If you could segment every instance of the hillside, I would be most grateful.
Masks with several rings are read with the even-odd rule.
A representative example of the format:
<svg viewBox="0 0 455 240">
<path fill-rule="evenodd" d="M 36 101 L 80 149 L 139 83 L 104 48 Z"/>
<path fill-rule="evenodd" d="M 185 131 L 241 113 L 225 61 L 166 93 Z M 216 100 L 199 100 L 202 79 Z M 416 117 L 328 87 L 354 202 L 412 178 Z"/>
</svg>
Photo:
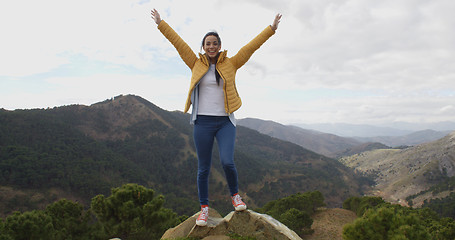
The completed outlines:
<svg viewBox="0 0 455 240">
<path fill-rule="evenodd" d="M 455 176 L 455 131 L 436 141 L 431 142 L 400 150 L 398 149 L 385 149 L 369 151 L 340 159 L 340 161 L 348 166 L 353 168 L 357 171 L 374 175 L 376 176 L 375 194 L 381 196 L 388 201 L 407 204 L 406 199 L 408 196 L 417 195 L 435 185 L 441 184 Z M 430 193 L 414 199 L 414 205 L 418 206 L 422 205 L 424 200 L 442 196 L 447 196 L 451 189 L 440 192 L 438 196 L 434 196 Z"/>
<path fill-rule="evenodd" d="M 12 111 L 0 110 L 0 189 L 7 189 L 8 195 L 2 197 L 0 209 L 4 215 L 16 209 L 26 210 L 39 207 L 62 197 L 66 197 L 87 204 L 89 198 L 97 194 L 107 194 L 111 187 L 116 187 L 129 182 L 137 183 L 153 189 L 166 196 L 166 206 L 181 214 L 189 214 L 198 209 L 197 193 L 195 181 L 196 177 L 197 161 L 192 139 L 192 127 L 189 123 L 189 115 L 178 112 L 165 111 L 139 96 L 121 96 L 88 106 L 78 105 L 64 106 L 51 109 L 18 110 Z M 299 192 L 318 190 L 322 192 L 329 206 L 341 206 L 342 201 L 350 196 L 361 194 L 366 185 L 365 179 L 360 177 L 339 162 L 305 149 L 297 145 L 279 140 L 244 127 L 238 126 L 235 157 L 239 174 L 240 190 L 251 207 L 261 206 L 269 201 Z M 214 162 L 210 182 L 211 205 L 223 213 L 230 210 L 229 200 L 226 196 L 226 184 L 221 166 L 216 152 L 214 152 Z"/>
<path fill-rule="evenodd" d="M 350 138 L 341 137 L 331 134 L 324 133 L 312 130 L 307 130 L 299 127 L 283 125 L 272 121 L 266 121 L 258 119 L 247 118 L 238 120 L 238 124 L 258 131 L 262 133 L 282 140 L 291 142 L 322 155 L 330 157 L 336 157 L 337 153 L 361 144 L 361 142 Z"/>
</svg>

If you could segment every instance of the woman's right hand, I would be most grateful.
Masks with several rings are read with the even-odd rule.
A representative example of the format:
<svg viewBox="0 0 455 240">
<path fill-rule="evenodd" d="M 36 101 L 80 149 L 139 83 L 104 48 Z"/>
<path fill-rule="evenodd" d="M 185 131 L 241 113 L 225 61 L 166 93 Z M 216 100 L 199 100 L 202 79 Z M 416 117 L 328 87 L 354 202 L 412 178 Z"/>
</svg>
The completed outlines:
<svg viewBox="0 0 455 240">
<path fill-rule="evenodd" d="M 160 15 L 156 9 L 152 9 L 151 12 L 151 17 L 155 22 L 158 25 L 161 21 Z"/>
</svg>

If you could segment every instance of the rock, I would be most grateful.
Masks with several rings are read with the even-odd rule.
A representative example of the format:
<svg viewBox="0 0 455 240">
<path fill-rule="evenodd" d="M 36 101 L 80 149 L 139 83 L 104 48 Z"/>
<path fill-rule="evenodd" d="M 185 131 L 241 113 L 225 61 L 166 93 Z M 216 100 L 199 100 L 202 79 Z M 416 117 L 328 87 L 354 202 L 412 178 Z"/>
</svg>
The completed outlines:
<svg viewBox="0 0 455 240">
<path fill-rule="evenodd" d="M 172 239 L 186 237 L 190 237 L 202 239 L 230 239 L 225 237 L 228 234 L 234 234 L 247 237 L 253 237 L 259 240 L 263 239 L 266 240 L 270 239 L 283 240 L 300 240 L 301 238 L 293 231 L 275 219 L 268 215 L 259 213 L 249 210 L 238 212 L 232 212 L 223 218 L 215 210 L 211 209 L 209 211 L 208 225 L 204 227 L 196 226 L 195 221 L 199 213 L 197 213 L 176 227 L 165 232 L 161 239 Z"/>
<path fill-rule="evenodd" d="M 198 212 L 177 226 L 173 228 L 167 230 L 161 238 L 162 239 L 170 239 L 187 237 L 188 235 L 194 227 L 195 226 L 195 222 L 200 212 Z M 209 208 L 209 212 L 208 227 L 212 227 L 216 225 L 217 218 L 218 219 L 222 219 L 222 216 L 215 210 L 211 208 Z"/>
</svg>

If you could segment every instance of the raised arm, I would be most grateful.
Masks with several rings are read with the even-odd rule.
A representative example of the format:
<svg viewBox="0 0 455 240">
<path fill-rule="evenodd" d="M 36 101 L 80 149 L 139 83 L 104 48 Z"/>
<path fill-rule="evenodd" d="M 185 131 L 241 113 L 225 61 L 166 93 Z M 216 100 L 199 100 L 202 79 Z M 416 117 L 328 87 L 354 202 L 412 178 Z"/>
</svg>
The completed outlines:
<svg viewBox="0 0 455 240">
<path fill-rule="evenodd" d="M 272 24 L 268 26 L 258 35 L 251 41 L 246 45 L 240 49 L 238 53 L 231 58 L 231 60 L 234 65 L 237 69 L 243 66 L 249 59 L 256 50 L 273 35 L 274 35 L 278 27 L 278 25 L 282 16 L 281 14 L 277 14 Z"/>
<path fill-rule="evenodd" d="M 152 9 L 151 12 L 151 16 L 154 21 L 158 26 L 158 28 L 161 32 L 171 43 L 175 47 L 179 54 L 182 59 L 191 70 L 194 66 L 194 65 L 197 60 L 197 56 L 183 39 L 168 25 L 165 21 L 161 19 L 160 15 L 156 9 Z"/>
</svg>

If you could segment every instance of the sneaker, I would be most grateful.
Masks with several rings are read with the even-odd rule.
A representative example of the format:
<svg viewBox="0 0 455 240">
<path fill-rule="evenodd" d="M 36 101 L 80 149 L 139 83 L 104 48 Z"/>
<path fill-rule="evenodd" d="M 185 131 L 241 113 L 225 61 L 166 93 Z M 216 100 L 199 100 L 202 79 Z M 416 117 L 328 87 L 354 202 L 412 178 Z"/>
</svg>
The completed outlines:
<svg viewBox="0 0 455 240">
<path fill-rule="evenodd" d="M 247 206 L 246 205 L 242 200 L 242 199 L 239 194 L 236 194 L 230 198 L 232 198 L 232 203 L 235 209 L 235 211 L 241 211 L 246 210 Z"/>
<path fill-rule="evenodd" d="M 201 211 L 196 221 L 196 225 L 201 226 L 205 226 L 207 225 L 207 221 L 209 214 L 209 210 L 208 206 L 202 206 L 201 209 Z"/>
</svg>

